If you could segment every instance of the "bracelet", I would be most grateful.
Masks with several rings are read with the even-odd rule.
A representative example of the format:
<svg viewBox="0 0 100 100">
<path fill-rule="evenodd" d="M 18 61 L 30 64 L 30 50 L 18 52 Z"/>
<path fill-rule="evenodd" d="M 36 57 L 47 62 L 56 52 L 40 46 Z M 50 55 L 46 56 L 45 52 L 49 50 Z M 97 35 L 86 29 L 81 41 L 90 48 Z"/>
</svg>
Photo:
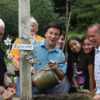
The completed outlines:
<svg viewBox="0 0 100 100">
<path fill-rule="evenodd" d="M 0 94 L 2 95 L 5 91 L 5 89 L 3 89 Z"/>
<path fill-rule="evenodd" d="M 10 87 L 11 89 L 11 86 L 9 85 L 4 87 L 6 88 L 4 89 L 8 89 Z"/>
</svg>

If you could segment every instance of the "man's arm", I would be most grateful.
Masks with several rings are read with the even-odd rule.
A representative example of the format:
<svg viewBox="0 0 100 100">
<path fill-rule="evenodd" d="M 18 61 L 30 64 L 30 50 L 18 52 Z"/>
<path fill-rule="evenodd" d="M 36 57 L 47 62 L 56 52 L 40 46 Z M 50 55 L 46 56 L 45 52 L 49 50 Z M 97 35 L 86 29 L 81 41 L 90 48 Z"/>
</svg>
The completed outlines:
<svg viewBox="0 0 100 100">
<path fill-rule="evenodd" d="M 61 81 L 64 77 L 64 72 L 61 71 L 57 69 L 55 71 L 56 74 L 59 78 Z"/>
<path fill-rule="evenodd" d="M 59 78 L 61 81 L 64 77 L 64 72 L 63 72 L 59 70 L 58 71 L 58 67 L 57 64 L 49 64 L 51 63 L 48 64 L 51 69 L 52 67 L 52 70 L 54 70 L 56 74 Z"/>
<path fill-rule="evenodd" d="M 4 85 L 7 86 L 9 85 L 7 78 L 7 75 L 5 71 L 4 78 Z"/>
<path fill-rule="evenodd" d="M 15 89 L 10 87 L 10 86 L 7 79 L 7 74 L 5 72 L 4 77 L 4 83 L 5 87 L 8 91 L 13 93 L 14 95 L 16 93 Z"/>
</svg>

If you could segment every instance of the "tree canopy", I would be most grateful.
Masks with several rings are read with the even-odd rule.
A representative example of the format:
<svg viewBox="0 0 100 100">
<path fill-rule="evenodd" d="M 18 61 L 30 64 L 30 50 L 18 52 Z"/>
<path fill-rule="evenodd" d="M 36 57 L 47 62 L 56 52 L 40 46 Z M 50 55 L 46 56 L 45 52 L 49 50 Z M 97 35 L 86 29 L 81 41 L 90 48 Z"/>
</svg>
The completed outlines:
<svg viewBox="0 0 100 100">
<path fill-rule="evenodd" d="M 1 17 L 4 21 L 6 26 L 5 29 L 5 35 L 9 34 L 15 36 L 17 36 L 18 30 L 18 11 L 17 6 L 18 8 L 17 0 L 0 0 L 0 19 Z"/>
<path fill-rule="evenodd" d="M 62 25 L 63 29 L 64 30 L 65 30 L 66 10 L 66 1 L 68 0 L 30 0 L 31 10 L 31 16 L 32 16 L 38 21 L 39 25 L 39 27 L 38 34 L 44 36 L 45 30 L 46 25 L 50 22 L 52 21 L 56 21 Z M 89 25 L 96 23 L 100 23 L 100 12 L 99 14 L 100 8 L 100 0 L 72 0 L 72 13 L 70 25 L 70 30 L 75 31 L 79 33 L 86 31 Z M 18 0 L 0 0 L 0 19 L 1 17 L 4 21 L 6 25 L 5 33 L 6 35 L 9 34 L 15 36 L 15 37 L 18 36 Z"/>
<path fill-rule="evenodd" d="M 99 12 L 100 10 L 100 0 L 73 0 L 72 13 L 71 25 L 73 28 L 74 29 L 79 32 L 81 32 L 85 30 L 87 30 L 88 26 L 95 23 L 100 23 L 100 16 L 99 18 L 100 14 Z"/>
<path fill-rule="evenodd" d="M 30 2 L 31 16 L 32 16 L 38 21 L 39 25 L 39 32 L 37 32 L 41 35 L 44 35 L 45 30 L 45 26 L 50 22 L 52 21 L 56 21 L 56 20 L 58 16 L 58 14 L 54 12 L 54 4 L 52 0 L 30 0 Z M 13 35 L 14 37 L 18 36 L 18 0 L 0 0 L 0 19 L 1 17 L 4 21 L 6 25 L 5 34 L 6 37 L 7 35 L 8 34 Z"/>
<path fill-rule="evenodd" d="M 48 23 L 53 21 L 57 21 L 56 20 L 58 16 L 58 14 L 54 12 L 54 2 L 53 4 L 52 0 L 31 0 L 31 16 L 34 16 L 34 19 L 35 17 L 38 22 L 39 26 L 39 32 L 38 33 L 42 35 L 44 35 L 45 31 L 45 28 Z"/>
<path fill-rule="evenodd" d="M 78 32 L 78 33 L 86 31 L 89 25 L 96 23 L 100 23 L 100 12 L 99 14 L 100 10 L 100 0 L 71 0 L 72 2 L 72 13 L 70 26 L 70 30 Z M 63 15 L 63 16 L 67 14 L 65 14 L 66 6 L 65 8 L 66 4 L 65 2 L 68 0 L 53 0 L 55 3 L 55 11 L 59 13 L 61 14 L 59 15 Z"/>
</svg>

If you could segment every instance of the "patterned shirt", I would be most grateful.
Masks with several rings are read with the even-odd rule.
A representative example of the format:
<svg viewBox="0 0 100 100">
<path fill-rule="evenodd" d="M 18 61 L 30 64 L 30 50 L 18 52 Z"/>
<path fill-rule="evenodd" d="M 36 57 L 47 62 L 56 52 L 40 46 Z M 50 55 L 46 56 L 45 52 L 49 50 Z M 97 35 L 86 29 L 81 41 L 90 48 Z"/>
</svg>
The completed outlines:
<svg viewBox="0 0 100 100">
<path fill-rule="evenodd" d="M 95 67 L 94 72 L 95 76 L 96 86 L 97 89 L 96 94 L 100 94 L 100 46 L 97 48 L 95 48 L 95 65 L 94 69 Z"/>
</svg>

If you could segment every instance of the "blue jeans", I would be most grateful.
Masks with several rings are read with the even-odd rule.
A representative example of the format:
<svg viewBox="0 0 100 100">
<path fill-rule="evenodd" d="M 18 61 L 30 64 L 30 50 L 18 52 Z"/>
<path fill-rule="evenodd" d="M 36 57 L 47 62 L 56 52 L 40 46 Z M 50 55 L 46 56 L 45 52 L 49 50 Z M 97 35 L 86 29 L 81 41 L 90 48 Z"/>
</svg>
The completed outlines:
<svg viewBox="0 0 100 100">
<path fill-rule="evenodd" d="M 56 91 L 56 93 L 68 93 L 71 86 L 71 84 L 66 76 L 65 76 L 61 82 L 60 84 L 56 85 L 55 89 Z"/>
<path fill-rule="evenodd" d="M 16 95 L 19 96 L 20 96 L 20 77 L 17 77 L 16 88 Z"/>
</svg>

